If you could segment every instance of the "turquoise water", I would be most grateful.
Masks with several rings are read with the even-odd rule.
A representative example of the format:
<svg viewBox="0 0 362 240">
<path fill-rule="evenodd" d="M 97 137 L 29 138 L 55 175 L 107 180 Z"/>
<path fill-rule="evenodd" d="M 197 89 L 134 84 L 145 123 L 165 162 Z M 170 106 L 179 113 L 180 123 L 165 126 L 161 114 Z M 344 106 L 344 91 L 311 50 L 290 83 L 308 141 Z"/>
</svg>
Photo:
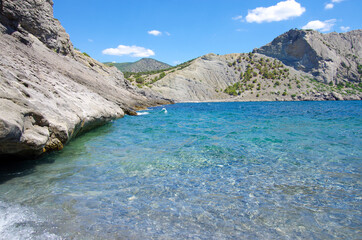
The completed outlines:
<svg viewBox="0 0 362 240">
<path fill-rule="evenodd" d="M 150 109 L 143 115 L 123 118 L 79 137 L 71 142 L 63 151 L 46 156 L 35 164 L 30 163 L 20 169 L 14 168 L 2 170 L 0 177 L 0 239 L 360 239 L 362 235 L 362 101 L 346 102 L 193 103 L 166 106 L 167 113 L 161 111 L 162 107 Z"/>
</svg>

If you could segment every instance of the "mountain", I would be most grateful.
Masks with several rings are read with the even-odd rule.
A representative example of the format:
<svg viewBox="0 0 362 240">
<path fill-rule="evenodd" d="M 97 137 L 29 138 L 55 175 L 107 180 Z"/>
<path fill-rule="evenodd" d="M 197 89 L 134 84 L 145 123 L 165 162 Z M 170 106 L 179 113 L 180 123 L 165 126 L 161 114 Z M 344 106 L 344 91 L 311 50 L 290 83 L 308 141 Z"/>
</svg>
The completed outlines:
<svg viewBox="0 0 362 240">
<path fill-rule="evenodd" d="M 361 81 L 362 69 L 362 30 L 356 30 L 345 33 L 336 33 L 322 34 L 316 31 L 308 30 L 297 30 L 293 29 L 278 37 L 268 44 L 249 53 L 220 55 L 208 54 L 191 61 L 187 66 L 180 69 L 176 67 L 158 74 L 146 74 L 138 76 L 133 80 L 142 79 L 146 81 L 138 81 L 138 86 L 143 85 L 161 93 L 163 96 L 171 98 L 178 102 L 193 101 L 264 101 L 287 100 L 333 100 L 362 99 L 362 85 Z"/>
<path fill-rule="evenodd" d="M 321 82 L 334 84 L 352 82 L 357 83 L 361 81 L 361 74 L 358 68 L 361 64 L 362 48 L 362 30 L 356 30 L 345 33 L 337 33 L 335 32 L 324 34 L 311 30 L 299 30 L 293 29 L 276 38 L 270 43 L 258 49 L 254 49 L 253 52 L 263 54 L 267 56 L 275 58 L 281 61 L 285 64 L 301 71 L 312 74 L 314 78 Z"/>
<path fill-rule="evenodd" d="M 148 89 L 139 89 L 131 85 L 115 67 L 110 67 L 100 63 L 73 48 L 68 35 L 58 21 L 53 16 L 53 4 L 52 0 L 37 1 L 31 0 L 16 1 L 12 0 L 1 0 L 0 5 L 0 138 L 0 159 L 4 160 L 7 155 L 12 161 L 17 156 L 35 156 L 49 151 L 62 149 L 64 144 L 80 133 L 128 114 L 135 114 L 135 110 L 159 104 L 167 104 L 172 102 Z"/>
<path fill-rule="evenodd" d="M 167 64 L 151 58 L 143 58 L 135 62 L 118 63 L 114 63 L 106 62 L 105 64 L 117 67 L 120 71 L 125 72 L 145 72 L 161 70 L 166 69 L 171 67 L 172 66 Z"/>
</svg>

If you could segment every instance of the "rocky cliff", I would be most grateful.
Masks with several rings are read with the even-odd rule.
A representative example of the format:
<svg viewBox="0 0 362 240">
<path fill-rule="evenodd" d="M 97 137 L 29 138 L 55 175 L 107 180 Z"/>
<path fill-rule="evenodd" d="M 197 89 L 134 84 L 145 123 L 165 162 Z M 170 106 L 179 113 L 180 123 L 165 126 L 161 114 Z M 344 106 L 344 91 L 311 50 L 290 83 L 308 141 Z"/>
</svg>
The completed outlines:
<svg viewBox="0 0 362 240">
<path fill-rule="evenodd" d="M 148 85 L 165 96 L 180 101 L 255 101 L 294 100 L 328 100 L 361 99 L 362 85 L 361 81 L 362 69 L 361 61 L 362 51 L 362 30 L 357 30 L 340 34 L 336 33 L 322 34 L 316 31 L 302 30 L 291 30 L 278 37 L 270 43 L 248 54 L 228 54 L 223 56 L 209 54 L 196 59 L 188 67 L 168 72 L 166 76 L 159 80 Z"/>
<path fill-rule="evenodd" d="M 38 155 L 44 152 L 61 149 L 71 138 L 82 132 L 117 118 L 122 117 L 125 113 L 132 114 L 135 110 L 153 105 L 170 103 L 170 101 L 149 90 L 140 90 L 132 86 L 115 67 L 108 67 L 73 49 L 68 35 L 58 21 L 53 18 L 52 0 L 0 0 L 0 7 L 0 151 L 0 156 L 21 156 Z"/>
<path fill-rule="evenodd" d="M 213 99 L 224 99 L 229 96 L 218 90 L 224 89 L 229 85 L 234 83 L 238 76 L 233 71 L 229 71 L 227 59 L 227 56 L 218 56 L 214 54 L 209 54 L 196 59 L 187 67 L 168 74 L 163 78 L 152 85 L 152 89 L 159 92 L 164 96 L 172 96 L 172 99 L 179 102 L 188 101 L 203 101 Z"/>
<path fill-rule="evenodd" d="M 294 29 L 287 32 L 274 39 L 272 42 L 258 49 L 254 49 L 253 52 L 263 54 L 267 56 L 275 58 L 281 61 L 285 64 L 294 68 L 313 75 L 318 81 L 335 84 L 349 82 L 361 82 L 361 74 L 358 70 L 358 66 L 362 65 L 362 30 L 356 30 L 345 33 L 337 33 L 335 32 L 324 34 L 311 30 L 296 30 Z"/>
<path fill-rule="evenodd" d="M 0 5 L 0 22 L 7 28 L 6 32 L 13 35 L 15 31 L 21 34 L 16 33 L 20 38 L 22 33 L 23 35 L 29 33 L 36 37 L 49 48 L 59 53 L 66 54 L 72 54 L 73 48 L 68 35 L 58 21 L 53 16 L 53 0 L 23 0 L 21 1 L 1 0 Z M 27 42 L 25 38 L 20 40 Z"/>
</svg>

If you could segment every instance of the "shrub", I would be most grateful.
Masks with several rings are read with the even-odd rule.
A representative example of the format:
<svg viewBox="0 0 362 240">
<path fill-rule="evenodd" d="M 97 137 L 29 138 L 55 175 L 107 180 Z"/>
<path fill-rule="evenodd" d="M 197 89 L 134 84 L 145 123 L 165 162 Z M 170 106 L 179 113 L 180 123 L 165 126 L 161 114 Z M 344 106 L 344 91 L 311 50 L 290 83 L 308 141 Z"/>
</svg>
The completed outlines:
<svg viewBox="0 0 362 240">
<path fill-rule="evenodd" d="M 166 76 L 165 72 L 162 72 L 159 77 L 159 79 L 161 79 Z"/>
<path fill-rule="evenodd" d="M 230 95 L 234 95 L 234 96 L 238 95 L 236 91 L 236 87 L 235 84 L 231 86 L 229 86 L 223 91 L 226 93 Z"/>
<path fill-rule="evenodd" d="M 358 65 L 358 73 L 361 74 L 362 74 L 362 65 Z"/>
<path fill-rule="evenodd" d="M 140 84 L 144 83 L 144 79 L 141 77 L 137 77 L 136 80 L 136 82 Z"/>
<path fill-rule="evenodd" d="M 344 88 L 344 84 L 342 83 L 338 83 L 337 86 L 338 89 L 340 89 Z"/>
</svg>

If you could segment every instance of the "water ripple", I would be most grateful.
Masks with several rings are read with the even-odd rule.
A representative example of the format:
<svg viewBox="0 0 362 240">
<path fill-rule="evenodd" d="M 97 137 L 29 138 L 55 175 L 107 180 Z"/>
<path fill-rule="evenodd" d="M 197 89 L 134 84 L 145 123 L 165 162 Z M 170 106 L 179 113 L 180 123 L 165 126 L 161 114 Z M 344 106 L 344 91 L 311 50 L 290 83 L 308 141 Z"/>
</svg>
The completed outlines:
<svg viewBox="0 0 362 240">
<path fill-rule="evenodd" d="M 8 220 L 0 219 L 0 232 L 8 234 L 18 230 L 24 235 L 39 239 L 46 234 L 54 238 L 75 239 L 279 239 L 359 239 L 361 235 L 362 217 L 361 175 L 362 139 L 362 104 L 357 102 L 226 103 L 176 104 L 167 107 L 167 114 L 161 114 L 162 107 L 147 110 L 147 114 L 134 117 L 128 116 L 77 138 L 62 151 L 48 156 L 30 172 L 19 174 L 0 185 L 0 211 L 25 218 L 14 217 L 14 222 L 5 226 Z M 31 214 L 22 215 L 22 207 L 33 210 Z M 34 219 L 45 219 L 52 224 L 36 223 Z"/>
</svg>

